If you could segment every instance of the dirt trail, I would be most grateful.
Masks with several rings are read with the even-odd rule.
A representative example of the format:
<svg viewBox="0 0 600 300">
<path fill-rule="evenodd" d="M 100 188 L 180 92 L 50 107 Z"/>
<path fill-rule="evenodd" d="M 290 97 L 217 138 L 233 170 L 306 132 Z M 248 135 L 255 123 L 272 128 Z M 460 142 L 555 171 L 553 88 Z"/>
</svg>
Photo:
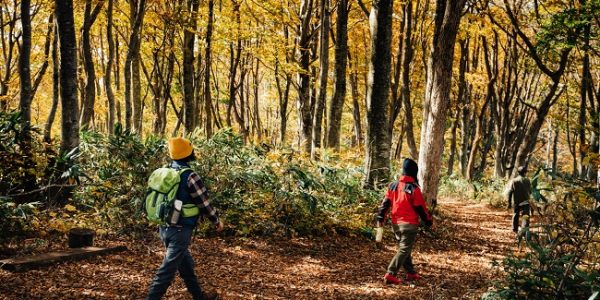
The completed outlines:
<svg viewBox="0 0 600 300">
<path fill-rule="evenodd" d="M 514 249 L 514 238 L 509 226 L 510 216 L 508 211 L 497 210 L 482 204 L 467 203 L 451 199 L 439 203 L 445 218 L 436 225 L 436 237 L 424 233 L 419 236 L 413 259 L 424 278 L 415 285 L 385 286 L 381 280 L 388 262 L 397 249 L 388 228 L 383 247 L 378 250 L 373 242 L 361 237 L 333 237 L 314 239 L 300 238 L 289 240 L 275 240 L 232 238 L 195 239 L 191 250 L 196 261 L 196 270 L 205 287 L 219 292 L 223 299 L 463 299 L 478 298 L 496 276 L 491 261 Z M 74 263 L 66 263 L 21 273 L 11 273 L 0 269 L 0 299 L 143 299 L 156 267 L 161 263 L 163 252 L 157 237 L 128 246 L 131 251 Z M 166 299 L 190 299 L 181 280 L 177 279 L 168 292 Z"/>
</svg>

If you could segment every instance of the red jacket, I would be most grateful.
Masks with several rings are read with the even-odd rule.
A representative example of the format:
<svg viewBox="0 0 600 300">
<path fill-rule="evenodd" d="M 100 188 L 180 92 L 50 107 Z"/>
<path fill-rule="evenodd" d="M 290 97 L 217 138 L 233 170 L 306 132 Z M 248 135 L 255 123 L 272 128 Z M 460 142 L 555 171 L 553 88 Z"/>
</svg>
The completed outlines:
<svg viewBox="0 0 600 300">
<path fill-rule="evenodd" d="M 417 225 L 419 225 L 419 216 L 429 226 L 432 222 L 432 218 L 428 211 L 420 188 L 412 177 L 402 175 L 398 181 L 394 182 L 389 186 L 384 199 L 378 213 L 378 217 L 379 221 L 384 221 L 387 214 L 391 209 L 391 218 L 393 224 L 407 223 Z"/>
</svg>

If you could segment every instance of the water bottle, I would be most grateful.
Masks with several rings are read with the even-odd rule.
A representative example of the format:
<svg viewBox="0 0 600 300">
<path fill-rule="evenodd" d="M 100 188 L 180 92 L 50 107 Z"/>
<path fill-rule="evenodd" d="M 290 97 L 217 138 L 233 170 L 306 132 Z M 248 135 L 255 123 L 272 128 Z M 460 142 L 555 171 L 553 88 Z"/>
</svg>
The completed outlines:
<svg viewBox="0 0 600 300">
<path fill-rule="evenodd" d="M 175 200 L 173 209 L 170 221 L 171 224 L 174 225 L 178 223 L 179 218 L 182 206 L 182 201 L 180 200 Z"/>
<path fill-rule="evenodd" d="M 380 242 L 382 241 L 383 235 L 383 227 L 377 227 L 376 232 L 376 236 L 375 241 L 379 243 Z"/>
</svg>

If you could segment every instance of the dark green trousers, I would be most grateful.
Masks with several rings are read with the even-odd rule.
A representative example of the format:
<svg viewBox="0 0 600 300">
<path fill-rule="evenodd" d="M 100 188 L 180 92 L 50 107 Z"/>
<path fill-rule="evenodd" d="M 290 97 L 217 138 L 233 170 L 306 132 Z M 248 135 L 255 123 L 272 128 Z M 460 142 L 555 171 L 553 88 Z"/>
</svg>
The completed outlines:
<svg viewBox="0 0 600 300">
<path fill-rule="evenodd" d="M 392 228 L 399 245 L 397 253 L 391 261 L 387 269 L 387 273 L 389 273 L 395 276 L 399 272 L 400 267 L 404 267 L 405 271 L 409 273 L 415 273 L 414 267 L 412 262 L 412 258 L 411 254 L 414 243 L 415 243 L 418 230 L 418 226 L 411 224 L 393 224 Z"/>
</svg>

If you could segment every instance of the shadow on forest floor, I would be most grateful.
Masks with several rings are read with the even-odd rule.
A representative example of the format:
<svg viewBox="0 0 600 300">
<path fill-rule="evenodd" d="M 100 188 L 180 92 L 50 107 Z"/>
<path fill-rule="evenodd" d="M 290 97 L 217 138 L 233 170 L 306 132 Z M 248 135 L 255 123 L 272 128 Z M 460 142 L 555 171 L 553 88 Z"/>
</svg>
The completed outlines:
<svg viewBox="0 0 600 300">
<path fill-rule="evenodd" d="M 493 259 L 500 259 L 509 251 L 514 250 L 514 237 L 510 229 L 510 216 L 508 211 L 497 210 L 481 204 L 474 204 L 448 199 L 439 204 L 446 218 L 436 225 L 436 237 L 420 234 L 413 257 L 417 270 L 425 277 L 415 285 L 385 286 L 381 279 L 386 267 L 397 249 L 389 229 L 382 248 L 378 249 L 373 242 L 362 237 L 333 236 L 324 238 L 300 238 L 285 240 L 270 240 L 255 238 L 221 238 L 195 239 L 191 248 L 196 264 L 197 273 L 206 288 L 218 291 L 223 299 L 452 299 L 477 298 L 485 291 L 497 274 L 490 264 Z M 56 264 L 52 266 L 20 273 L 0 272 L 0 299 L 143 299 L 155 271 L 162 259 L 163 250 L 157 238 L 127 243 L 130 251 L 78 262 Z M 181 279 L 176 279 L 164 299 L 191 299 Z M 116 241 L 99 241 L 112 246 Z"/>
</svg>

